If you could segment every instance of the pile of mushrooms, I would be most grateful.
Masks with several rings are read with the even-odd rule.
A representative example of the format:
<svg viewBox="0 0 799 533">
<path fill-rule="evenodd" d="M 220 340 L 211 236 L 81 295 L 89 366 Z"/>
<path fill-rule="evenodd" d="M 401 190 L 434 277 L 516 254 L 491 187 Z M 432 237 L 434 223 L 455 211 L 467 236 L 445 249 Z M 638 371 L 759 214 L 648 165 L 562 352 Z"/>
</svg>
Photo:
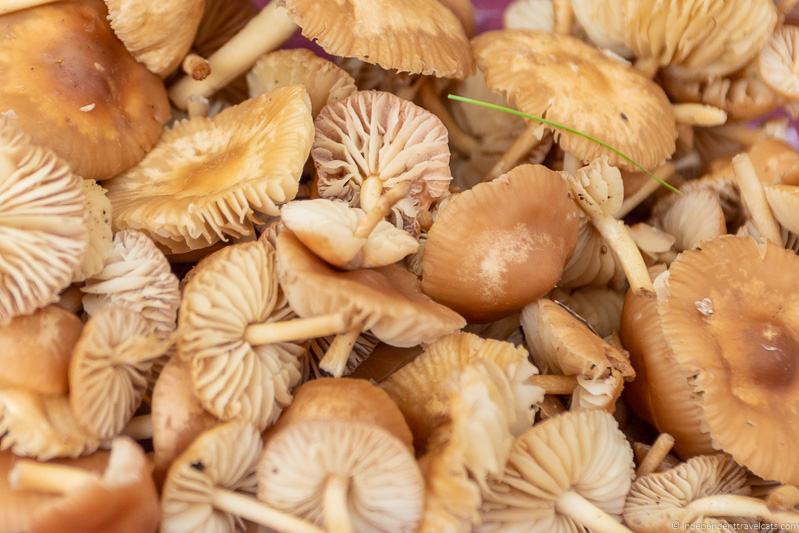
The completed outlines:
<svg viewBox="0 0 799 533">
<path fill-rule="evenodd" d="M 513 0 L 505 12 L 503 29 L 480 33 L 470 0 L 272 0 L 260 11 L 249 0 L 16 0 L 0 4 L 0 58 L 5 76 L 0 92 L 0 533 L 65 532 L 172 533 L 270 531 L 294 533 L 640 532 L 799 528 L 799 152 L 787 117 L 799 113 L 799 33 L 797 0 Z"/>
</svg>

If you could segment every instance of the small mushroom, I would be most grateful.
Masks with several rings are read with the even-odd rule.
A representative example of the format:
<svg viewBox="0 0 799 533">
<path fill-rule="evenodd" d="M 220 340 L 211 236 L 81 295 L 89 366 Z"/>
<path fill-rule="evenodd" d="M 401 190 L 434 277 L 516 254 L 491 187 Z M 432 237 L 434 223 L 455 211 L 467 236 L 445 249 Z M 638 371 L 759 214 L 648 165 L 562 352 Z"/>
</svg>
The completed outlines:
<svg viewBox="0 0 799 533">
<path fill-rule="evenodd" d="M 660 220 L 660 224 L 664 231 L 673 236 L 675 240 L 674 244 L 677 251 L 682 251 L 695 248 L 703 242 L 717 237 L 727 233 L 725 217 L 718 195 L 708 190 L 697 190 L 681 194 Z"/>
<path fill-rule="evenodd" d="M 796 70 L 797 52 L 799 45 L 799 27 L 784 25 L 776 30 L 760 53 L 759 60 L 759 73 L 763 80 L 770 88 L 786 98 L 793 100 L 799 99 L 799 75 Z"/>
<path fill-rule="evenodd" d="M 121 437 L 113 441 L 107 466 L 102 475 L 80 467 L 38 462 L 23 459 L 16 462 L 8 475 L 10 484 L 14 490 L 57 494 L 59 498 L 40 507 L 31 518 L 30 533 L 101 531 L 111 533 L 144 532 L 156 532 L 159 517 L 157 492 L 150 473 L 150 464 L 142 449 L 130 439 Z"/>
</svg>

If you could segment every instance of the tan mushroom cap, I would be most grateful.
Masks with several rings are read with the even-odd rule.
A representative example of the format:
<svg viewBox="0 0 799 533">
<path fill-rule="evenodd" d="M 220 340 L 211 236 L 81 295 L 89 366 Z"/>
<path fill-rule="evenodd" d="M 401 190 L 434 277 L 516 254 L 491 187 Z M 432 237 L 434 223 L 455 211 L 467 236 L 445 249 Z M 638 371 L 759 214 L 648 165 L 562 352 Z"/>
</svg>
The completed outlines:
<svg viewBox="0 0 799 533">
<path fill-rule="evenodd" d="M 580 214 L 569 195 L 568 188 L 559 176 L 545 167 L 536 165 L 523 165 L 492 181 L 480 184 L 456 196 L 440 211 L 429 233 L 423 258 L 423 289 L 429 296 L 461 313 L 471 321 L 489 322 L 510 314 L 551 290 L 559 280 L 575 245 Z"/>
<path fill-rule="evenodd" d="M 106 0 L 109 22 L 118 38 L 123 42 L 129 52 L 152 72 L 165 77 L 177 68 L 190 49 L 204 12 L 205 0 L 175 0 L 169 1 L 157 0 L 131 3 L 124 0 Z"/>
<path fill-rule="evenodd" d="M 325 105 L 342 100 L 357 90 L 354 79 L 344 70 L 332 62 L 322 58 L 307 49 L 290 49 L 275 51 L 262 56 L 247 75 L 250 98 L 255 97 L 281 87 L 293 85 L 303 85 L 308 92 L 311 102 L 312 114 L 315 118 Z"/>
<path fill-rule="evenodd" d="M 416 531 L 422 514 L 424 495 L 424 482 L 413 455 L 403 443 L 383 428 L 369 424 L 334 420 L 307 420 L 294 424 L 281 432 L 268 442 L 258 466 L 258 498 L 276 508 L 321 525 L 327 502 L 323 502 L 329 480 L 338 479 L 348 487 L 339 511 L 347 513 L 355 533 L 378 532 L 395 533 Z"/>
<path fill-rule="evenodd" d="M 751 146 L 747 151 L 760 181 L 766 184 L 776 184 L 799 185 L 799 153 L 789 143 L 776 139 L 766 139 Z"/>
<path fill-rule="evenodd" d="M 307 38 L 316 41 L 330 54 L 343 57 L 353 57 L 379 66 L 387 70 L 462 79 L 472 70 L 472 60 L 466 35 L 457 17 L 437 0 L 404 0 L 397 2 L 386 0 L 340 0 L 336 4 L 322 3 L 311 0 L 279 0 L 279 5 L 284 6 Z"/>
<path fill-rule="evenodd" d="M 293 198 L 297 192 L 299 178 L 311 147 L 313 131 L 309 100 L 304 87 L 292 86 L 279 89 L 227 109 L 211 119 L 198 117 L 180 123 L 164 134 L 159 143 L 138 166 L 108 183 L 115 228 L 141 230 L 175 254 L 210 246 L 221 240 L 253 234 L 252 223 L 257 213 L 278 215 L 277 205 Z"/>
<path fill-rule="evenodd" d="M 85 179 L 82 182 L 82 188 L 87 200 L 86 208 L 88 215 L 88 244 L 79 267 L 73 276 L 72 282 L 82 282 L 98 273 L 102 270 L 105 258 L 112 246 L 113 233 L 111 225 L 111 204 L 104 189 L 93 180 Z"/>
<path fill-rule="evenodd" d="M 299 343 L 283 342 L 274 344 L 254 345 L 247 341 L 246 329 L 252 323 L 277 322 L 295 317 L 279 287 L 275 267 L 275 251 L 266 240 L 228 246 L 203 260 L 185 289 L 181 306 L 177 340 L 179 357 L 189 363 L 195 392 L 204 408 L 222 420 L 239 419 L 248 420 L 261 429 L 274 422 L 292 398 L 291 389 L 301 381 L 301 358 L 305 351 Z"/>
<path fill-rule="evenodd" d="M 88 0 L 81 2 L 60 2 L 10 14 L 0 18 L 0 33 L 10 36 L 0 45 L 0 62 L 3 66 L 5 83 L 0 94 L 0 112 L 12 111 L 17 115 L 21 128 L 39 144 L 49 148 L 68 162 L 75 172 L 85 178 L 108 179 L 136 164 L 157 141 L 169 116 L 169 106 L 163 82 L 134 59 L 117 39 L 107 22 L 105 4 L 98 0 Z"/>
<path fill-rule="evenodd" d="M 339 199 L 349 202 L 353 207 L 372 208 L 363 201 L 373 194 L 364 187 L 376 186 L 378 190 L 391 189 L 404 182 L 412 182 L 410 194 L 394 206 L 394 223 L 412 227 L 421 210 L 429 210 L 435 201 L 447 195 L 451 176 L 449 165 L 450 157 L 447 129 L 438 117 L 421 107 L 390 93 L 378 91 L 358 91 L 344 100 L 325 106 L 315 120 L 316 131 L 312 155 L 318 174 L 318 188 L 321 198 Z"/>
<path fill-rule="evenodd" d="M 58 293 L 68 286 L 80 263 L 87 246 L 88 235 L 85 211 L 86 198 L 82 190 L 80 178 L 71 171 L 66 163 L 48 150 L 34 145 L 30 137 L 18 130 L 15 120 L 0 115 L 0 225 L 0 255 L 3 259 L 0 269 L 0 325 L 6 324 L 15 316 L 31 314 L 37 309 L 58 300 Z"/>
<path fill-rule="evenodd" d="M 313 254 L 288 230 L 284 230 L 277 237 L 277 270 L 281 285 L 294 311 L 301 317 L 310 317 L 333 313 L 350 312 L 360 320 L 360 328 L 364 331 L 369 330 L 383 342 L 400 347 L 409 347 L 425 342 L 432 342 L 439 338 L 462 328 L 466 323 L 458 314 L 431 300 L 421 292 L 417 278 L 400 266 L 392 265 L 379 269 L 342 272 L 333 269 Z"/>
<path fill-rule="evenodd" d="M 484 33 L 472 41 L 477 64 L 483 72 L 489 87 L 504 94 L 510 103 L 522 111 L 562 123 L 598 138 L 620 150 L 649 170 L 659 165 L 675 151 L 676 122 L 669 102 L 661 88 L 631 67 L 608 57 L 598 50 L 573 37 L 529 30 L 506 30 Z M 581 160 L 592 161 L 602 155 L 607 155 L 611 164 L 627 170 L 638 170 L 630 163 L 593 142 L 569 133 L 559 133 L 559 145 L 566 151 Z"/>
<path fill-rule="evenodd" d="M 760 51 L 759 62 L 759 72 L 764 82 L 772 89 L 784 97 L 794 100 L 799 99 L 799 68 L 796 64 L 799 60 L 799 27 L 784 25 L 777 29 L 771 37 L 765 47 Z"/>
<path fill-rule="evenodd" d="M 33 315 L 15 318 L 8 325 L 0 327 L 0 387 L 18 387 L 38 394 L 55 395 L 65 395 L 69 388 L 67 375 L 73 348 L 81 334 L 83 324 L 77 316 L 55 305 L 51 305 L 35 312 Z"/>
<path fill-rule="evenodd" d="M 82 290 L 85 294 L 83 298 L 83 307 L 89 315 L 94 315 L 107 306 L 123 307 L 141 314 L 155 330 L 165 333 L 174 332 L 177 312 L 180 302 L 179 281 L 173 273 L 165 256 L 145 234 L 137 231 L 128 230 L 115 233 L 111 249 L 106 257 L 103 269 L 87 281 Z"/>
</svg>

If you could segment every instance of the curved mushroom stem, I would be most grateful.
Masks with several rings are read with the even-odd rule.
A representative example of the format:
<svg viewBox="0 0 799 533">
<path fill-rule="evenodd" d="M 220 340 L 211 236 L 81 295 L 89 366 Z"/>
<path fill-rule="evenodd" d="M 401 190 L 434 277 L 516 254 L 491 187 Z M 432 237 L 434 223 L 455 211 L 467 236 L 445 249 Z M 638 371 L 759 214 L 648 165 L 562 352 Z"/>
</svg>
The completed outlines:
<svg viewBox="0 0 799 533">
<path fill-rule="evenodd" d="M 341 377 L 343 374 L 350 355 L 355 344 L 361 332 L 361 328 L 355 328 L 347 332 L 337 335 L 333 340 L 319 363 L 319 367 L 326 372 L 335 377 Z"/>
<path fill-rule="evenodd" d="M 3 15 L 47 4 L 53 3 L 60 0 L 5 0 L 0 7 L 0 15 Z"/>
<path fill-rule="evenodd" d="M 726 123 L 727 119 L 727 113 L 723 110 L 717 107 L 705 104 L 689 103 L 683 103 L 679 104 L 672 104 L 672 109 L 674 113 L 676 121 L 679 123 L 695 126 L 709 127 L 720 126 Z"/>
<path fill-rule="evenodd" d="M 210 63 L 204 58 L 194 53 L 189 53 L 184 59 L 182 65 L 182 69 L 185 74 L 197 81 L 203 80 L 211 74 L 212 70 Z"/>
<path fill-rule="evenodd" d="M 585 527 L 594 533 L 633 533 L 629 529 L 576 492 L 569 491 L 560 496 L 556 504 L 557 511 L 570 517 L 577 523 Z"/>
<path fill-rule="evenodd" d="M 390 213 L 393 206 L 401 200 L 406 197 L 411 187 L 411 182 L 406 181 L 397 185 L 384 194 L 378 199 L 373 208 L 368 210 L 365 217 L 359 221 L 354 233 L 355 237 L 364 239 L 368 238 L 376 226 Z"/>
<path fill-rule="evenodd" d="M 280 531 L 290 531 L 294 533 L 325 533 L 322 529 L 306 521 L 284 512 L 272 508 L 250 496 L 227 490 L 216 488 L 212 490 L 212 504 L 214 508 L 232 515 L 238 516 L 260 525 Z"/>
<path fill-rule="evenodd" d="M 781 527 L 795 527 L 799 520 L 799 513 L 792 511 L 771 511 L 763 500 L 746 496 L 727 494 L 699 498 L 688 505 L 685 509 L 706 517 L 731 517 L 760 518 Z"/>
<path fill-rule="evenodd" d="M 554 0 L 553 4 L 555 19 L 555 32 L 562 35 L 570 35 L 573 24 L 574 13 L 571 0 Z"/>
<path fill-rule="evenodd" d="M 207 97 L 199 96 L 193 96 L 188 99 L 187 112 L 189 118 L 204 117 L 208 117 L 210 110 L 210 102 Z"/>
<path fill-rule="evenodd" d="M 656 57 L 649 57 L 647 58 L 638 58 L 635 63 L 635 68 L 641 72 L 644 75 L 650 78 L 653 78 L 659 69 L 659 63 Z"/>
<path fill-rule="evenodd" d="M 641 477 L 656 471 L 663 460 L 671 450 L 675 442 L 674 437 L 667 433 L 662 433 L 657 438 L 650 449 L 641 461 L 636 471 L 636 476 Z"/>
<path fill-rule="evenodd" d="M 333 533 L 352 533 L 352 526 L 349 514 L 347 501 L 349 484 L 347 479 L 337 475 L 333 475 L 328 478 L 325 486 L 323 498 L 323 507 L 326 527 L 328 532 Z"/>
<path fill-rule="evenodd" d="M 152 418 L 150 414 L 133 417 L 128 423 L 122 431 L 121 435 L 127 436 L 136 441 L 151 439 L 153 435 Z"/>
<path fill-rule="evenodd" d="M 281 7 L 273 0 L 234 37 L 208 59 L 211 70 L 211 74 L 200 82 L 188 76 L 182 78 L 170 90 L 170 97 L 177 107 L 185 110 L 190 96 L 194 95 L 208 97 L 251 68 L 260 56 L 280 46 L 296 32 L 297 28 L 285 9 Z"/>
<path fill-rule="evenodd" d="M 506 151 L 483 179 L 483 181 L 490 181 L 510 170 L 542 140 L 544 136 L 545 130 L 538 122 L 531 121 L 528 126 L 523 132 Z"/>
<path fill-rule="evenodd" d="M 556 375 L 534 375 L 528 380 L 531 384 L 544 389 L 546 395 L 571 395 L 578 385 L 576 376 Z"/>
<path fill-rule="evenodd" d="M 99 480 L 99 476 L 94 473 L 80 468 L 55 464 L 40 463 L 32 460 L 20 459 L 14 465 L 8 475 L 9 484 L 14 490 L 39 492 L 55 494 L 66 494 L 77 490 L 88 482 Z"/>
<path fill-rule="evenodd" d="M 749 156 L 744 153 L 734 157 L 732 162 L 736 181 L 741 192 L 741 198 L 747 210 L 754 225 L 764 238 L 780 246 L 783 245 L 780 227 L 773 215 L 767 201 L 763 187 Z"/>
<path fill-rule="evenodd" d="M 314 317 L 297 319 L 279 322 L 273 322 L 258 324 L 252 324 L 247 327 L 244 337 L 249 344 L 256 346 L 316 338 L 334 335 L 350 330 L 352 326 L 350 316 L 344 313 L 333 313 Z"/>
<path fill-rule="evenodd" d="M 437 116 L 447 128 L 449 137 L 449 142 L 460 152 L 467 155 L 471 154 L 479 149 L 479 144 L 476 139 L 461 129 L 456 122 L 433 88 L 432 83 L 429 79 L 425 79 L 421 84 L 419 91 L 422 106 Z"/>
</svg>

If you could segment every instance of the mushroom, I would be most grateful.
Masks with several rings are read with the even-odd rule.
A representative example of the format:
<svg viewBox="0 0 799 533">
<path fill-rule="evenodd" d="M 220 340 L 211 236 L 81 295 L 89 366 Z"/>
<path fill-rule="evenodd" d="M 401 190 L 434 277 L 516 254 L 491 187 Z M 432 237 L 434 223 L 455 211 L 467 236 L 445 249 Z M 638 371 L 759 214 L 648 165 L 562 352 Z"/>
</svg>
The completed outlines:
<svg viewBox="0 0 799 533">
<path fill-rule="evenodd" d="M 637 477 L 645 476 L 658 470 L 662 463 L 669 458 L 669 454 L 675 442 L 674 438 L 667 433 L 661 433 L 654 442 L 652 446 L 647 448 L 643 457 L 639 459 L 637 443 L 633 444 L 634 453 L 639 463 L 635 473 Z"/>
<path fill-rule="evenodd" d="M 316 132 L 312 154 L 318 175 L 318 190 L 321 198 L 340 199 L 349 202 L 351 206 L 370 211 L 374 208 L 382 193 L 407 182 L 411 183 L 411 192 L 394 207 L 393 216 L 395 223 L 413 229 L 421 212 L 430 210 L 436 201 L 447 195 L 450 181 L 448 133 L 441 120 L 431 113 L 390 93 L 375 91 L 358 91 L 344 100 L 325 106 L 315 120 Z"/>
<path fill-rule="evenodd" d="M 163 333 L 170 333 L 175 330 L 176 315 L 180 302 L 179 281 L 173 273 L 165 256 L 145 234 L 131 229 L 115 233 L 111 249 L 107 255 L 102 270 L 89 279 L 81 290 L 85 293 L 83 297 L 83 307 L 89 315 L 95 315 L 108 306 L 123 307 L 140 314 L 150 325 L 153 329 Z"/>
<path fill-rule="evenodd" d="M 77 316 L 55 305 L 51 305 L 37 311 L 30 316 L 16 317 L 8 325 L 0 326 L 0 388 L 20 387 L 37 394 L 50 395 L 65 395 L 68 391 L 68 380 L 67 375 L 73 348 L 81 334 L 83 325 Z"/>
<path fill-rule="evenodd" d="M 471 0 L 440 0 L 438 1 L 452 11 L 461 23 L 466 36 L 469 37 L 475 33 L 476 29 L 475 10 Z"/>
<path fill-rule="evenodd" d="M 787 185 L 781 184 L 764 186 L 765 195 L 774 217 L 782 227 L 793 233 L 799 233 L 799 187 L 799 183 L 795 185 Z"/>
<path fill-rule="evenodd" d="M 798 437 L 795 425 L 785 422 L 794 419 L 796 377 L 795 370 L 799 327 L 792 311 L 794 282 L 792 274 L 799 265 L 799 258 L 792 252 L 771 243 L 759 245 L 752 239 L 724 236 L 703 244 L 701 250 L 684 252 L 672 263 L 665 286 L 658 296 L 658 306 L 664 336 L 683 375 L 692 377 L 688 382 L 701 409 L 702 426 L 711 436 L 714 446 L 731 454 L 735 460 L 763 478 L 792 483 L 799 481 L 799 458 L 783 453 Z"/>
<path fill-rule="evenodd" d="M 301 358 L 306 350 L 297 342 L 317 336 L 317 321 L 297 321 L 279 287 L 275 267 L 275 251 L 266 240 L 228 246 L 202 261 L 185 288 L 180 310 L 177 345 L 179 358 L 189 363 L 194 390 L 203 408 L 221 420 L 244 419 L 263 429 L 275 421 L 281 412 L 291 401 L 291 389 L 301 381 Z M 334 331 L 322 330 L 320 334 L 325 335 L 338 332 L 342 319 L 333 324 Z"/>
<path fill-rule="evenodd" d="M 80 265 L 73 276 L 72 283 L 82 282 L 98 273 L 102 270 L 105 258 L 112 246 L 113 233 L 111 225 L 111 205 L 105 190 L 93 180 L 83 179 L 81 185 L 87 200 L 86 207 L 88 215 L 88 244 Z"/>
<path fill-rule="evenodd" d="M 330 61 L 319 57 L 308 49 L 290 49 L 271 52 L 261 57 L 246 76 L 250 97 L 253 98 L 278 88 L 293 85 L 301 85 L 305 87 L 311 100 L 312 116 L 316 117 L 325 105 L 342 100 L 357 90 L 354 79 L 344 70 Z"/>
<path fill-rule="evenodd" d="M 123 430 L 138 408 L 147 390 L 149 376 L 155 360 L 164 355 L 172 343 L 172 339 L 156 336 L 146 319 L 136 312 L 124 308 L 106 307 L 88 321 L 74 349 L 69 368 L 70 404 L 78 422 L 99 439 L 111 439 Z"/>
<path fill-rule="evenodd" d="M 575 18 L 592 43 L 602 50 L 609 50 L 622 57 L 629 58 L 633 56 L 633 51 L 626 45 L 624 37 L 625 33 L 625 1 L 579 0 L 572 0 Z"/>
<path fill-rule="evenodd" d="M 260 436 L 254 427 L 246 423 L 233 421 L 215 427 L 201 434 L 172 464 L 162 490 L 160 530 L 165 533 L 182 533 L 188 531 L 200 533 L 225 531 L 244 532 L 244 519 L 273 529 L 301 533 L 322 533 L 322 530 L 289 514 L 278 511 L 252 497 L 256 490 L 256 470 L 262 446 Z"/>
<path fill-rule="evenodd" d="M 109 196 L 112 202 L 115 228 L 141 230 L 175 254 L 207 247 L 231 237 L 243 237 L 254 234 L 251 225 L 257 213 L 278 215 L 277 205 L 296 196 L 300 174 L 311 147 L 313 128 L 307 92 L 300 86 L 291 86 L 278 89 L 225 110 L 211 119 L 200 117 L 181 122 L 164 134 L 158 144 L 139 165 L 108 183 Z"/>
<path fill-rule="evenodd" d="M 726 223 L 723 210 L 718 195 L 708 190 L 697 190 L 681 194 L 661 218 L 660 225 L 666 232 L 674 237 L 676 250 L 681 251 L 698 247 L 701 242 L 709 240 L 727 233 Z"/>
<path fill-rule="evenodd" d="M 797 53 L 797 46 L 799 42 L 799 27 L 784 25 L 776 30 L 764 48 L 760 51 L 759 62 L 759 73 L 763 80 L 770 88 L 784 97 L 793 100 L 799 99 L 799 75 L 796 71 Z"/>
<path fill-rule="evenodd" d="M 624 300 L 624 295 L 609 288 L 597 287 L 588 287 L 569 291 L 556 288 L 551 294 L 552 299 L 563 304 L 585 320 L 590 326 L 595 331 L 603 338 L 619 331 L 620 321 Z"/>
<path fill-rule="evenodd" d="M 142 449 L 129 438 L 120 437 L 113 440 L 107 466 L 102 475 L 80 467 L 55 464 L 45 464 L 22 459 L 15 463 L 8 476 L 10 485 L 14 490 L 58 494 L 60 498 L 42 505 L 31 518 L 30 533 L 38 533 L 56 531 L 66 533 L 90 531 L 101 531 L 111 533 L 140 532 L 156 532 L 159 517 L 157 492 L 150 473 L 150 465 Z"/>
<path fill-rule="evenodd" d="M 348 357 L 346 366 L 343 372 L 344 376 L 350 375 L 357 371 L 364 362 L 368 360 L 380 344 L 379 340 L 367 331 L 361 333 L 354 343 L 351 351 Z M 308 353 L 311 358 L 311 371 L 316 378 L 321 377 L 324 371 L 319 368 L 319 363 L 322 359 L 334 340 L 335 336 L 330 337 L 321 337 L 313 339 L 308 343 Z"/>
<path fill-rule="evenodd" d="M 738 465 L 726 454 L 695 457 L 667 471 L 639 477 L 632 485 L 624 510 L 624 519 L 637 532 L 643 533 L 658 532 L 674 528 L 673 524 L 679 524 L 678 529 L 702 529 L 731 527 L 746 518 L 761 519 L 776 527 L 794 525 L 799 519 L 799 512 L 771 511 L 764 501 L 746 496 L 750 491 L 746 469 Z"/>
<path fill-rule="evenodd" d="M 320 364 L 321 368 L 336 376 L 342 375 L 353 343 L 362 331 L 370 330 L 373 335 L 385 343 L 400 347 L 408 347 L 432 341 L 462 328 L 466 323 L 460 315 L 431 300 L 421 292 L 417 277 L 396 264 L 374 270 L 358 270 L 346 272 L 336 271 L 314 255 L 288 230 L 284 230 L 277 237 L 277 270 L 281 285 L 293 310 L 308 323 L 327 323 L 328 330 L 306 331 L 304 338 L 338 334 Z M 277 328 L 270 327 L 260 330 L 258 335 L 267 335 L 267 330 Z"/>
<path fill-rule="evenodd" d="M 734 157 L 732 162 L 736 182 L 741 193 L 741 200 L 753 224 L 764 238 L 774 243 L 783 244 L 779 226 L 769 206 L 763 187 L 750 158 L 747 154 L 743 153 Z"/>
<path fill-rule="evenodd" d="M 596 533 L 629 532 L 618 520 L 633 476 L 633 455 L 625 436 L 618 428 L 614 417 L 606 412 L 591 410 L 578 410 L 559 415 L 538 424 L 516 439 L 503 475 L 499 479 L 490 481 L 488 489 L 483 491 L 483 503 L 480 515 L 482 522 L 477 531 L 576 531 L 582 528 Z"/>
<path fill-rule="evenodd" d="M 77 174 L 85 178 L 102 180 L 110 178 L 134 166 L 157 141 L 169 116 L 169 106 L 163 82 L 134 59 L 117 39 L 107 21 L 106 5 L 99 0 L 89 0 L 84 2 L 56 3 L 0 16 L 0 33 L 16 37 L 4 39 L 0 46 L 5 83 L 0 91 L 0 112 L 13 111 L 22 130 L 32 137 L 35 143 L 50 149 L 65 160 Z"/>
<path fill-rule="evenodd" d="M 30 137 L 17 129 L 15 120 L 0 115 L 0 213 L 0 254 L 3 258 L 0 268 L 0 325 L 6 325 L 16 316 L 32 314 L 35 310 L 57 301 L 59 292 L 67 287 L 80 265 L 88 240 L 87 221 L 85 213 L 86 200 L 79 177 L 72 173 L 67 164 L 48 150 L 34 145 Z"/>
<path fill-rule="evenodd" d="M 579 214 L 569 196 L 567 187 L 556 173 L 537 165 L 522 165 L 492 182 L 481 184 L 454 197 L 439 213 L 428 234 L 423 261 L 422 287 L 426 294 L 461 313 L 471 321 L 480 322 L 492 321 L 517 311 L 527 303 L 542 296 L 556 285 L 574 248 L 577 235 Z M 536 265 L 532 273 L 530 265 Z"/>
<path fill-rule="evenodd" d="M 513 0 L 505 9 L 503 13 L 503 27 L 506 29 L 516 29 L 537 30 L 550 32 L 554 32 L 555 26 L 555 10 L 552 0 Z"/>
</svg>

